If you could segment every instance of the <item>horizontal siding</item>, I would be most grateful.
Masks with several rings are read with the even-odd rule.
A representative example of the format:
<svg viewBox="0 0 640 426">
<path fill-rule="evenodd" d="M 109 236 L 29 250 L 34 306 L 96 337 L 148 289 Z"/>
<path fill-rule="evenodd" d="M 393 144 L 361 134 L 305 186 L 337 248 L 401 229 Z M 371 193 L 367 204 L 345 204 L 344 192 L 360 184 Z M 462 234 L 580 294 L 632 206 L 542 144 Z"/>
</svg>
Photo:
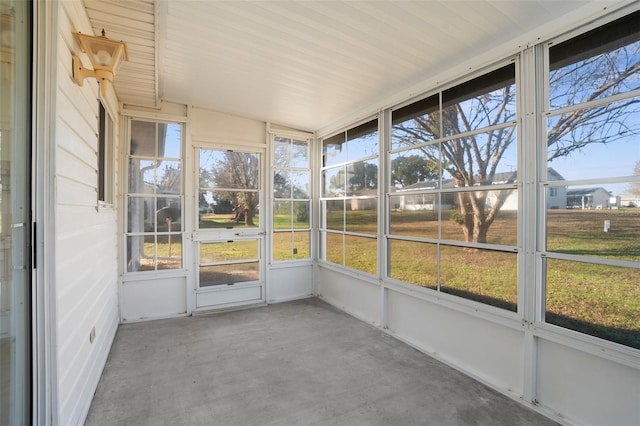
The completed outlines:
<svg viewBox="0 0 640 426">
<path fill-rule="evenodd" d="M 97 206 L 97 165 L 98 85 L 94 79 L 88 78 L 80 88 L 72 78 L 71 58 L 73 53 L 80 53 L 71 34 L 76 31 L 89 32 L 90 25 L 80 2 L 61 2 L 58 33 L 58 74 L 56 102 L 55 167 L 55 255 L 56 261 L 55 272 L 58 411 L 58 423 L 65 425 L 83 424 L 118 325 L 117 216 L 114 210 L 98 211 Z M 92 344 L 89 338 L 93 326 L 96 330 L 96 337 Z"/>
</svg>

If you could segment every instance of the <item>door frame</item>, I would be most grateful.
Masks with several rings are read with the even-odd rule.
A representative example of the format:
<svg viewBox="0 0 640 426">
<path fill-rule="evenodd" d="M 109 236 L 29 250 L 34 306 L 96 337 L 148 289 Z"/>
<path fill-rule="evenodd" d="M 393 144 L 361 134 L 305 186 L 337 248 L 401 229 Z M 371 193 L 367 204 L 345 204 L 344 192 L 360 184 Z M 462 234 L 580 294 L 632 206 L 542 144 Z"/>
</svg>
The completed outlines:
<svg viewBox="0 0 640 426">
<path fill-rule="evenodd" d="M 266 199 L 266 145 L 259 145 L 247 143 L 232 143 L 228 141 L 214 140 L 198 140 L 192 142 L 189 150 L 188 167 L 192 168 L 186 190 L 186 196 L 193 209 L 191 215 L 191 227 L 188 269 L 191 271 L 189 279 L 189 291 L 191 295 L 188 299 L 188 311 L 193 312 L 207 311 L 256 304 L 262 304 L 266 302 L 267 285 L 266 281 L 267 255 L 267 230 L 268 210 L 269 206 Z M 256 228 L 204 229 L 199 229 L 199 187 L 200 153 L 201 149 L 252 153 L 258 156 L 259 166 L 258 203 L 260 207 L 259 224 Z M 259 247 L 259 271 L 260 277 L 258 282 L 236 283 L 232 285 L 217 285 L 206 288 L 199 288 L 200 243 L 213 242 L 242 241 L 252 241 L 257 239 Z M 259 295 L 255 296 L 258 289 Z"/>
</svg>

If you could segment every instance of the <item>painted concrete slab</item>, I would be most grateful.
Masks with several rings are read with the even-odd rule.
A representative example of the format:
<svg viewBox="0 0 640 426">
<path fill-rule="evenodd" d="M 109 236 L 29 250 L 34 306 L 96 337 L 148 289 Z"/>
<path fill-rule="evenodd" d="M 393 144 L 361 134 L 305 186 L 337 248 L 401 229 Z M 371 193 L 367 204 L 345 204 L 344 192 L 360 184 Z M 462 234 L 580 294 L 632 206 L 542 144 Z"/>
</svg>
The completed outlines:
<svg viewBox="0 0 640 426">
<path fill-rule="evenodd" d="M 527 407 L 498 393 L 373 327 L 337 310 L 318 299 L 309 299 L 232 312 L 122 325 L 119 329 L 87 419 L 86 425 L 473 425 L 535 425 L 556 424 Z"/>
</svg>

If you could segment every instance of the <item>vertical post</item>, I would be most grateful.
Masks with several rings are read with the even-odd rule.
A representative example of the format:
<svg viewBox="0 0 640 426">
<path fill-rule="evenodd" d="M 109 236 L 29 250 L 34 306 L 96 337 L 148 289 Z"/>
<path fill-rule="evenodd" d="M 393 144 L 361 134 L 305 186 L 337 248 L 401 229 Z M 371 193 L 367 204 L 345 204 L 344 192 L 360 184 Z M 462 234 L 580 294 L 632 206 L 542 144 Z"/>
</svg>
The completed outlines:
<svg viewBox="0 0 640 426">
<path fill-rule="evenodd" d="M 172 219 L 171 217 L 167 217 L 165 220 L 167 224 L 168 228 L 168 233 L 169 231 L 168 238 L 168 257 L 172 257 L 172 250 L 171 233 L 172 223 Z"/>
</svg>

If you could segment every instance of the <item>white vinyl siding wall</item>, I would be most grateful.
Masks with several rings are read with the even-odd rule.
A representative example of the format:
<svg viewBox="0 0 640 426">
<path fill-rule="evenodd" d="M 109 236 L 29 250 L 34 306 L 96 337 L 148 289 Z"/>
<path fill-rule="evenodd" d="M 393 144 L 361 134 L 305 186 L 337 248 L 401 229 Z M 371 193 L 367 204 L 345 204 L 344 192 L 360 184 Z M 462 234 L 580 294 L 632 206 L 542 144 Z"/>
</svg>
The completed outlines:
<svg viewBox="0 0 640 426">
<path fill-rule="evenodd" d="M 83 87 L 77 86 L 72 78 L 72 53 L 81 54 L 71 33 L 79 31 L 91 33 L 91 28 L 81 2 L 61 2 L 58 12 L 57 44 L 57 86 L 55 110 L 55 168 L 52 172 L 55 183 L 55 228 L 54 232 L 55 252 L 56 335 L 57 347 L 57 423 L 62 425 L 81 424 L 86 416 L 118 325 L 117 266 L 117 217 L 115 209 L 97 209 L 98 85 L 95 79 L 86 79 Z M 117 100 L 111 90 L 106 103 L 116 121 Z M 95 340 L 90 343 L 90 332 L 95 326 Z"/>
</svg>

